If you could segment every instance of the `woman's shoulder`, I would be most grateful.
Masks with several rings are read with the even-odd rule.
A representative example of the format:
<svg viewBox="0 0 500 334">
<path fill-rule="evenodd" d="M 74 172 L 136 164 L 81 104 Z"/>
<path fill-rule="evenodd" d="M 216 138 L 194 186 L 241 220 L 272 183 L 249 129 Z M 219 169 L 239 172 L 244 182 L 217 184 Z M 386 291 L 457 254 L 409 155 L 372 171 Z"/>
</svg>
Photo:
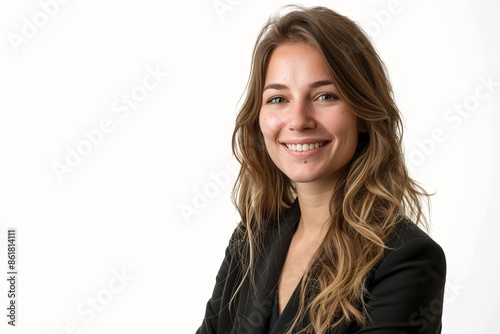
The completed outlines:
<svg viewBox="0 0 500 334">
<path fill-rule="evenodd" d="M 386 242 L 386 247 L 389 249 L 398 249 L 408 243 L 425 244 L 433 244 L 439 246 L 437 242 L 430 236 L 428 232 L 414 222 L 407 218 L 403 218 L 398 221 L 390 237 Z"/>
<path fill-rule="evenodd" d="M 425 231 L 413 222 L 408 219 L 402 219 L 397 224 L 391 236 L 386 242 L 386 248 L 383 256 L 379 263 L 374 269 L 374 278 L 379 278 L 390 272 L 399 271 L 403 269 L 434 272 L 440 276 L 444 276 L 446 272 L 446 259 L 445 254 L 441 246 Z"/>
</svg>

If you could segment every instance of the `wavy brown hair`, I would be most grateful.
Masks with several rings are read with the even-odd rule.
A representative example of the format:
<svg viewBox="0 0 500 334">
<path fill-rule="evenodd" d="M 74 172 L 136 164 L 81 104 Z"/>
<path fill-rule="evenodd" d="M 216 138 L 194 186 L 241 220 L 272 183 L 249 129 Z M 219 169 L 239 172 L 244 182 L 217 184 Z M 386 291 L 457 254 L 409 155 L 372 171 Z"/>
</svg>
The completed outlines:
<svg viewBox="0 0 500 334">
<path fill-rule="evenodd" d="M 233 190 L 233 200 L 241 217 L 239 228 L 240 253 L 244 274 L 241 283 L 246 278 L 253 280 L 256 259 L 262 255 L 260 245 L 269 221 L 277 222 L 296 197 L 294 183 L 274 165 L 265 148 L 259 120 L 265 76 L 272 52 L 280 45 L 287 43 L 308 43 L 317 49 L 324 57 L 340 96 L 347 106 L 365 125 L 366 133 L 360 135 L 356 152 L 332 193 L 331 204 L 331 215 L 326 236 L 311 262 L 301 282 L 299 311 L 289 331 L 322 334 L 344 321 L 356 323 L 361 326 L 368 321 L 365 303 L 366 294 L 365 281 L 370 271 L 382 257 L 386 241 L 400 220 L 406 217 L 417 223 L 426 221 L 423 212 L 423 200 L 430 196 L 410 177 L 405 164 L 402 146 L 403 125 L 400 113 L 395 102 L 385 66 L 365 33 L 352 20 L 325 7 L 308 8 L 295 6 L 285 14 L 272 16 L 260 31 L 254 49 L 250 74 L 244 101 L 238 114 L 232 140 L 233 153 L 242 165 Z M 303 328 L 299 327 L 306 314 L 310 321 Z M 309 299 L 305 298 L 310 288 L 317 292 Z"/>
</svg>

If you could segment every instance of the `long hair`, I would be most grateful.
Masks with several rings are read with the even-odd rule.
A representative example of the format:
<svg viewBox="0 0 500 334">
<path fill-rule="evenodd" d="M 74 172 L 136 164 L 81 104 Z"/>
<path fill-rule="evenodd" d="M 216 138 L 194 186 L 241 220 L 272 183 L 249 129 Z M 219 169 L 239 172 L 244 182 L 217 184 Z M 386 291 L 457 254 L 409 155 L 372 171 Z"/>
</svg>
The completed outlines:
<svg viewBox="0 0 500 334">
<path fill-rule="evenodd" d="M 402 145 L 403 126 L 400 113 L 395 103 L 386 68 L 365 33 L 350 19 L 324 7 L 294 7 L 288 13 L 271 17 L 261 30 L 255 44 L 246 95 L 238 114 L 232 139 L 233 153 L 242 166 L 233 189 L 233 201 L 241 217 L 239 228 L 240 243 L 239 247 L 244 275 L 241 282 L 247 278 L 253 281 L 256 258 L 261 255 L 261 242 L 269 222 L 277 222 L 296 197 L 294 183 L 275 166 L 266 150 L 259 122 L 265 76 L 272 52 L 280 45 L 287 43 L 307 43 L 316 48 L 324 57 L 334 83 L 347 106 L 365 125 L 366 133 L 359 137 L 357 149 L 332 193 L 331 204 L 331 215 L 326 236 L 313 258 L 301 282 L 299 311 L 289 331 L 322 334 L 344 321 L 361 325 L 368 323 L 365 301 L 366 296 L 365 281 L 370 271 L 382 257 L 387 239 L 401 219 L 408 218 L 417 223 L 426 223 L 422 201 L 430 196 L 410 177 L 405 164 Z M 304 318 L 310 319 L 302 328 L 298 328 Z M 313 289 L 316 293 L 308 299 L 307 292 Z"/>
</svg>

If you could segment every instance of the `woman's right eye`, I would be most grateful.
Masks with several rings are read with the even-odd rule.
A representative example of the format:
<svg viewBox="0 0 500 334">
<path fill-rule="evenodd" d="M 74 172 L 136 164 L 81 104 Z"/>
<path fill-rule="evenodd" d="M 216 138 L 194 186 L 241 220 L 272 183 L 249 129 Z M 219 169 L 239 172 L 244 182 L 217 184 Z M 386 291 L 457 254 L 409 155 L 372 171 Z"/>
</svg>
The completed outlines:
<svg viewBox="0 0 500 334">
<path fill-rule="evenodd" d="M 285 102 L 285 99 L 282 97 L 276 96 L 278 97 L 273 97 L 267 100 L 267 103 L 277 104 Z"/>
</svg>

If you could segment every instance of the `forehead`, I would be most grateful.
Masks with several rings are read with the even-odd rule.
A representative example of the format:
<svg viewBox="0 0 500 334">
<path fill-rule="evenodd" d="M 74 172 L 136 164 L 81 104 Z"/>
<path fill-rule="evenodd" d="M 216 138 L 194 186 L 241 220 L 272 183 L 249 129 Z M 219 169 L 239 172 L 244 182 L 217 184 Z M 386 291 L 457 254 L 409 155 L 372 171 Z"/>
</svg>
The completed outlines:
<svg viewBox="0 0 500 334">
<path fill-rule="evenodd" d="M 305 43 L 287 43 L 277 46 L 272 52 L 266 72 L 265 82 L 279 80 L 308 80 L 308 78 L 316 80 L 320 80 L 331 79 L 330 69 L 323 55 L 316 48 L 309 44 Z"/>
</svg>

